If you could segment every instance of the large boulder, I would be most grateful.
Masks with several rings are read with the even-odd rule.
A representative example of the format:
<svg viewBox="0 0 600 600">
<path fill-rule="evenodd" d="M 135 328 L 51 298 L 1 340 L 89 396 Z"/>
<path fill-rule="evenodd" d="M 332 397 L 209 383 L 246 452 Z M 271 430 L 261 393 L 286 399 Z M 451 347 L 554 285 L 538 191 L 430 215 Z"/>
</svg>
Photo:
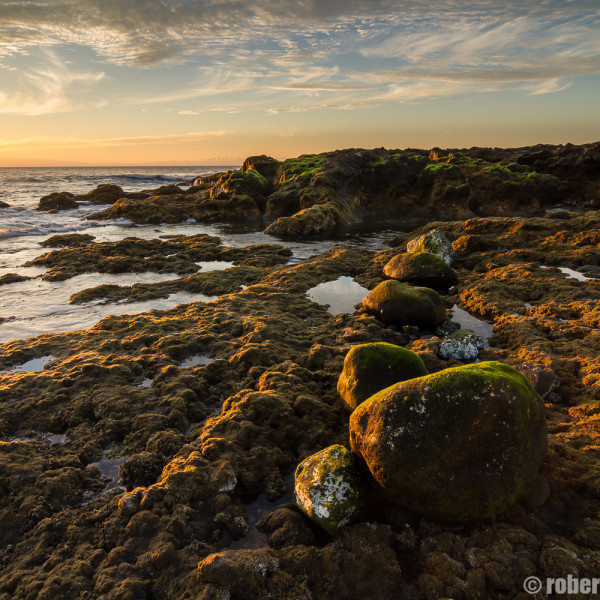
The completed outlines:
<svg viewBox="0 0 600 600">
<path fill-rule="evenodd" d="M 342 445 L 333 445 L 306 458 L 297 468 L 295 474 L 295 502 L 308 517 L 333 536 L 339 528 L 347 524 L 362 511 L 364 501 L 361 481 L 354 464 L 354 455 Z"/>
<path fill-rule="evenodd" d="M 437 289 L 444 290 L 449 288 L 458 282 L 458 278 L 456 272 L 443 260 L 438 256 L 429 252 L 416 252 L 396 255 L 384 266 L 384 272 L 387 276 L 397 280 L 412 283 L 416 285 L 430 287 Z"/>
<path fill-rule="evenodd" d="M 363 300 L 363 307 L 365 311 L 388 325 L 415 325 L 426 328 L 433 328 L 442 323 L 446 320 L 446 311 L 440 296 L 432 289 L 425 287 L 415 287 L 393 280 L 387 280 L 376 286 Z"/>
<path fill-rule="evenodd" d="M 346 355 L 342 372 L 338 380 L 337 389 L 345 403 L 353 410 L 377 392 L 399 382 L 427 375 L 428 371 L 420 357 L 407 349 L 388 343 L 380 342 L 354 346 Z"/>
<path fill-rule="evenodd" d="M 397 384 L 380 392 L 359 406 L 350 417 L 350 438 L 352 450 L 363 458 L 373 476 L 390 498 L 422 516 L 447 523 L 462 523 L 494 516 L 503 512 L 531 490 L 547 450 L 547 432 L 543 400 L 533 389 L 525 377 L 514 369 L 499 362 L 485 362 L 450 369 Z"/>
<path fill-rule="evenodd" d="M 454 254 L 452 245 L 443 232 L 438 229 L 434 229 L 412 240 L 407 243 L 407 252 L 411 253 L 418 252 L 428 252 L 436 255 L 444 261 L 447 265 L 451 265 Z"/>
<path fill-rule="evenodd" d="M 41 198 L 36 209 L 38 211 L 45 211 L 56 210 L 60 211 L 78 208 L 79 206 L 78 202 L 75 200 L 75 196 L 69 192 L 54 192 Z"/>
</svg>

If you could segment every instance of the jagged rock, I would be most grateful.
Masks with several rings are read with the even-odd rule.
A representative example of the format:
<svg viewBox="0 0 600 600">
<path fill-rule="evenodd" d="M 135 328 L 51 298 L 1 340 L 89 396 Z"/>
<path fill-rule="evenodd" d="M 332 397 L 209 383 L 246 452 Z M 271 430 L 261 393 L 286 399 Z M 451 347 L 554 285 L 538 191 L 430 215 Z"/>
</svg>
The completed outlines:
<svg viewBox="0 0 600 600">
<path fill-rule="evenodd" d="M 74 209 L 79 207 L 79 205 L 72 193 L 68 192 L 55 192 L 41 198 L 36 209 L 38 211 L 43 211 L 58 210 L 58 211 Z"/>
<path fill-rule="evenodd" d="M 350 438 L 352 450 L 364 459 L 372 475 L 389 497 L 418 514 L 442 522 L 461 523 L 493 516 L 502 513 L 531 490 L 547 450 L 547 433 L 543 400 L 531 387 L 526 378 L 509 366 L 496 362 L 486 362 L 444 370 L 434 374 L 400 383 L 377 394 L 359 406 L 350 417 Z"/>
<path fill-rule="evenodd" d="M 470 330 L 459 330 L 452 333 L 445 338 L 440 345 L 438 351 L 439 356 L 446 360 L 475 360 L 478 356 L 480 351 L 484 348 L 485 342 L 481 336 Z"/>
<path fill-rule="evenodd" d="M 429 374 L 423 362 L 416 354 L 402 347 L 387 343 L 380 342 L 354 346 L 345 357 L 343 370 L 338 381 L 337 387 L 339 394 L 352 411 L 375 393 L 396 383 Z"/>
<path fill-rule="evenodd" d="M 265 155 L 261 155 L 259 156 L 253 156 L 246 158 L 242 167 L 242 171 L 255 170 L 269 181 L 274 182 L 277 178 L 281 169 L 281 165 L 280 161 Z"/>
<path fill-rule="evenodd" d="M 417 238 L 412 240 L 407 243 L 407 253 L 425 252 L 434 254 L 443 260 L 447 265 L 451 265 L 454 254 L 452 245 L 443 232 L 438 229 L 434 229 Z"/>
<path fill-rule="evenodd" d="M 458 278 L 456 272 L 443 260 L 438 256 L 429 252 L 414 252 L 401 254 L 394 256 L 384 267 L 384 272 L 387 276 L 400 281 L 412 283 L 419 286 L 423 286 L 441 290 L 450 288 L 458 282 Z"/>
<path fill-rule="evenodd" d="M 103 184 L 91 191 L 83 198 L 93 204 L 114 204 L 119 199 L 125 196 L 123 189 L 119 186 L 112 184 Z"/>
<path fill-rule="evenodd" d="M 354 458 L 351 452 L 342 445 L 333 445 L 307 458 L 297 467 L 295 475 L 295 502 L 307 516 L 333 536 L 339 528 L 347 524 L 360 513 L 364 504 L 360 478 L 354 464 Z"/>
<path fill-rule="evenodd" d="M 328 204 L 326 205 L 317 205 L 300 211 L 289 217 L 282 217 L 270 225 L 265 229 L 265 233 L 281 237 L 287 237 L 301 235 L 312 235 L 319 234 L 331 231 L 341 222 L 340 214 L 334 206 Z"/>
<path fill-rule="evenodd" d="M 374 316 L 388 325 L 416 325 L 427 328 L 433 328 L 442 323 L 446 320 L 446 313 L 444 305 L 439 295 L 434 290 L 424 287 L 413 287 L 394 280 L 387 280 L 375 287 L 363 300 L 363 306 L 366 312 Z"/>
</svg>

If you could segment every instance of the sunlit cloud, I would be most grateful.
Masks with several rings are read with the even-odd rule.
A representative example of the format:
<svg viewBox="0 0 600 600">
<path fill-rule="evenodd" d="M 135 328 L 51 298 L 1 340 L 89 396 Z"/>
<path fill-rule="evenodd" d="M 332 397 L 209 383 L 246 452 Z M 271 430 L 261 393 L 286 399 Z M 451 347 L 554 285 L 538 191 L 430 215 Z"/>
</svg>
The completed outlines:
<svg viewBox="0 0 600 600">
<path fill-rule="evenodd" d="M 39 115 L 76 109 L 85 106 L 98 106 L 103 104 L 103 100 L 99 99 L 87 100 L 82 99 L 82 93 L 105 78 L 104 72 L 93 73 L 72 71 L 62 64 L 50 50 L 45 50 L 44 55 L 46 62 L 45 67 L 32 69 L 19 75 L 21 91 L 11 93 L 0 90 L 0 113 L 31 115 Z"/>
<path fill-rule="evenodd" d="M 194 132 L 183 134 L 155 135 L 127 137 L 95 138 L 58 138 L 32 137 L 13 140 L 0 140 L 0 151 L 13 149 L 26 150 L 34 150 L 58 148 L 95 148 L 119 146 L 132 146 L 166 144 L 200 142 L 222 137 L 232 133 L 224 130 L 203 132 Z"/>
<path fill-rule="evenodd" d="M 284 107 L 267 109 L 267 112 L 271 114 L 306 112 L 320 110 L 351 110 L 374 107 L 380 105 L 380 103 L 372 102 L 359 102 L 355 103 L 333 104 L 324 104 L 311 106 L 297 107 Z"/>
</svg>

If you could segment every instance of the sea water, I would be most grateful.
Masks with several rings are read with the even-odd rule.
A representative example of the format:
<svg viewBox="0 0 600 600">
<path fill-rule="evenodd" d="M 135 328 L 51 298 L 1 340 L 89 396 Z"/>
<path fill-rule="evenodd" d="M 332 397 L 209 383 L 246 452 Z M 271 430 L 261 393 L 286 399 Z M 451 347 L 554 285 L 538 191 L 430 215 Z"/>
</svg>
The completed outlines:
<svg viewBox="0 0 600 600">
<path fill-rule="evenodd" d="M 46 271 L 46 267 L 24 267 L 25 263 L 53 249 L 41 247 L 41 243 L 53 235 L 68 233 L 86 233 L 94 236 L 94 242 L 113 242 L 129 236 L 144 239 L 157 239 L 162 236 L 207 234 L 219 237 L 224 246 L 240 247 L 253 244 L 277 244 L 289 247 L 293 253 L 289 264 L 298 263 L 340 245 L 376 251 L 384 248 L 384 240 L 423 224 L 417 221 L 357 223 L 349 225 L 335 238 L 283 241 L 263 233 L 266 223 L 237 225 L 227 224 L 203 224 L 192 221 L 180 224 L 138 225 L 124 219 L 96 221 L 88 217 L 107 206 L 82 204 L 79 208 L 55 213 L 39 212 L 35 210 L 41 197 L 54 192 L 67 191 L 77 195 L 85 194 L 103 184 L 118 184 L 126 193 L 150 189 L 173 183 L 186 189 L 184 182 L 216 172 L 237 168 L 232 166 L 214 167 L 198 166 L 194 167 L 146 167 L 0 168 L 0 200 L 9 204 L 10 208 L 0 208 L 0 276 L 14 272 L 34 279 L 0 285 L 0 343 L 47 333 L 67 332 L 91 327 L 104 317 L 117 314 L 134 314 L 151 310 L 172 308 L 179 304 L 197 301 L 211 301 L 215 298 L 180 291 L 166 298 L 132 303 L 107 303 L 103 300 L 80 304 L 69 304 L 69 297 L 80 290 L 103 284 L 129 285 L 162 281 L 176 278 L 174 274 L 142 273 L 109 274 L 105 273 L 86 273 L 64 281 L 45 281 L 40 278 Z M 199 272 L 229 268 L 231 263 L 213 262 L 199 263 Z"/>
</svg>

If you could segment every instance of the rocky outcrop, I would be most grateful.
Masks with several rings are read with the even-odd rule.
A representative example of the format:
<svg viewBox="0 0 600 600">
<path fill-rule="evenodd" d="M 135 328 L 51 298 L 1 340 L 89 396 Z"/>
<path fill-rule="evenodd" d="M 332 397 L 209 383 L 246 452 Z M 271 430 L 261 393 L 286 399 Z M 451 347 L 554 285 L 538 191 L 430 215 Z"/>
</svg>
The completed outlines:
<svg viewBox="0 0 600 600">
<path fill-rule="evenodd" d="M 425 150 L 347 149 L 279 161 L 265 155 L 248 157 L 241 169 L 189 180 L 193 185 L 185 192 L 175 186 L 166 186 L 140 194 L 115 194 L 113 199 L 126 197 L 131 202 L 121 202 L 118 208 L 97 213 L 93 218 L 125 217 L 141 223 L 184 221 L 191 218 L 201 221 L 231 220 L 264 219 L 267 223 L 266 233 L 276 236 L 307 236 L 333 232 L 339 226 L 366 216 L 405 218 L 409 213 L 412 217 L 467 218 L 482 216 L 541 216 L 557 205 L 584 207 L 598 206 L 600 195 L 600 163 L 597 143 L 585 146 L 551 146 L 503 150 L 499 149 Z M 176 206 L 172 211 L 165 209 L 165 204 Z M 206 201 L 218 199 L 217 205 Z M 245 205 L 240 204 L 240 198 L 245 198 Z"/>
<path fill-rule="evenodd" d="M 547 451 L 547 433 L 543 400 L 532 388 L 525 377 L 507 365 L 495 362 L 483 363 L 455 368 L 398 384 L 379 393 L 356 409 L 350 419 L 350 437 L 352 449 L 364 459 L 372 475 L 389 497 L 420 515 L 443 522 L 460 523 L 491 517 L 503 512 L 531 490 Z"/>
</svg>

